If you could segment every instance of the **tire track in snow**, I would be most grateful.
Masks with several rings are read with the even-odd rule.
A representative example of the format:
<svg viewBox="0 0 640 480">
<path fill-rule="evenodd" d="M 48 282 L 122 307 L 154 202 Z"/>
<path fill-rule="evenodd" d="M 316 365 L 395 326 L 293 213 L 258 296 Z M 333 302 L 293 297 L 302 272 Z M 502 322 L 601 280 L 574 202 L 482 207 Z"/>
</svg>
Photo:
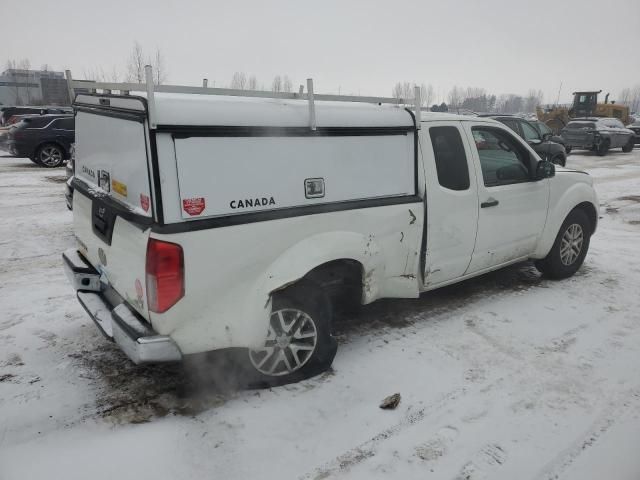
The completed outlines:
<svg viewBox="0 0 640 480">
<path fill-rule="evenodd" d="M 396 424 L 383 430 L 366 441 L 353 448 L 339 455 L 332 460 L 317 468 L 313 471 L 301 476 L 299 480 L 319 480 L 327 478 L 332 475 L 345 471 L 365 460 L 375 455 L 378 445 L 408 429 L 424 420 L 428 414 L 438 410 L 444 407 L 461 396 L 467 393 L 467 389 L 463 387 L 458 387 L 442 395 L 434 402 L 417 410 L 407 412 L 402 420 Z"/>
<path fill-rule="evenodd" d="M 626 411 L 630 409 L 640 410 L 640 389 L 632 389 L 617 395 L 605 408 L 604 410 L 590 426 L 584 434 L 575 439 L 571 445 L 560 453 L 543 467 L 531 480 L 556 480 L 585 452 L 599 440 L 616 422 L 622 415 Z"/>
</svg>

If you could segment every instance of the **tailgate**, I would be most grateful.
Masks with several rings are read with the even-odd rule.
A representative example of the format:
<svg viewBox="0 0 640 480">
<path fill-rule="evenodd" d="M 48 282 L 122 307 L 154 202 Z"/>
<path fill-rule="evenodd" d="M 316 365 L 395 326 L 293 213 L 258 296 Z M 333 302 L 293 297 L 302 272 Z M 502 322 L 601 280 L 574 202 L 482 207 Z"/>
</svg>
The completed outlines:
<svg viewBox="0 0 640 480">
<path fill-rule="evenodd" d="M 140 114 L 130 116 L 107 109 L 78 107 L 76 118 L 75 189 L 73 202 L 74 228 L 80 251 L 101 274 L 101 281 L 108 283 L 137 311 L 148 320 L 145 277 L 146 248 L 153 214 L 147 141 L 148 136 L 144 113 L 144 102 L 137 100 L 143 109 Z"/>
</svg>

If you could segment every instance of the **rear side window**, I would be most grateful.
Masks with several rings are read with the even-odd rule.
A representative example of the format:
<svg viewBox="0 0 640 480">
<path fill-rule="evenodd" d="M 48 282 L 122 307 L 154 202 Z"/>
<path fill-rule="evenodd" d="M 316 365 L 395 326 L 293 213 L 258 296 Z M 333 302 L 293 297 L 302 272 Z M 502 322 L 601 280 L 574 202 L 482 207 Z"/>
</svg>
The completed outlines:
<svg viewBox="0 0 640 480">
<path fill-rule="evenodd" d="M 53 128 L 59 129 L 70 130 L 74 130 L 74 119 L 72 118 L 63 118 L 65 119 L 60 119 L 56 120 L 53 126 Z"/>
<path fill-rule="evenodd" d="M 429 131 L 434 153 L 438 179 L 440 185 L 446 188 L 459 191 L 468 189 L 470 185 L 468 166 L 466 155 L 460 134 L 458 128 L 450 126 L 444 126 L 442 127 L 431 127 Z"/>
<path fill-rule="evenodd" d="M 25 125 L 26 123 L 26 128 L 41 128 L 51 122 L 51 119 L 46 117 L 30 117 L 25 119 L 24 118 Z"/>
</svg>

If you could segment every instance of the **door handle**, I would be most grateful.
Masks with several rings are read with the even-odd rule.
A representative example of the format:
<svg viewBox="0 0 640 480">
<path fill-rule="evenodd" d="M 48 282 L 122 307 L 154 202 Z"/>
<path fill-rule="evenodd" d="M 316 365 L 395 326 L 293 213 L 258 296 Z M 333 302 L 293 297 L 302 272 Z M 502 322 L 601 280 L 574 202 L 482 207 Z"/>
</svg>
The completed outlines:
<svg viewBox="0 0 640 480">
<path fill-rule="evenodd" d="M 490 198 L 486 201 L 481 203 L 481 208 L 486 208 L 496 206 L 499 204 L 499 201 L 493 198 Z"/>
</svg>

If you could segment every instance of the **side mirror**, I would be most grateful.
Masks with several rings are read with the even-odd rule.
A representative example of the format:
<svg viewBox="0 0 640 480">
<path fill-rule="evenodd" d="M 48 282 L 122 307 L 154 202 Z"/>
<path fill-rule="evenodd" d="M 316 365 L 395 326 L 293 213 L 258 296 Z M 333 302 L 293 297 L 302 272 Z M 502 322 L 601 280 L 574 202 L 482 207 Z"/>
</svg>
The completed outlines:
<svg viewBox="0 0 640 480">
<path fill-rule="evenodd" d="M 536 180 L 541 180 L 546 178 L 550 178 L 555 176 L 555 165 L 551 162 L 546 160 L 542 160 L 537 163 L 536 172 Z"/>
<path fill-rule="evenodd" d="M 534 146 L 540 145 L 542 142 L 542 140 L 538 139 L 530 139 L 532 140 L 528 140 L 529 145 Z"/>
</svg>

